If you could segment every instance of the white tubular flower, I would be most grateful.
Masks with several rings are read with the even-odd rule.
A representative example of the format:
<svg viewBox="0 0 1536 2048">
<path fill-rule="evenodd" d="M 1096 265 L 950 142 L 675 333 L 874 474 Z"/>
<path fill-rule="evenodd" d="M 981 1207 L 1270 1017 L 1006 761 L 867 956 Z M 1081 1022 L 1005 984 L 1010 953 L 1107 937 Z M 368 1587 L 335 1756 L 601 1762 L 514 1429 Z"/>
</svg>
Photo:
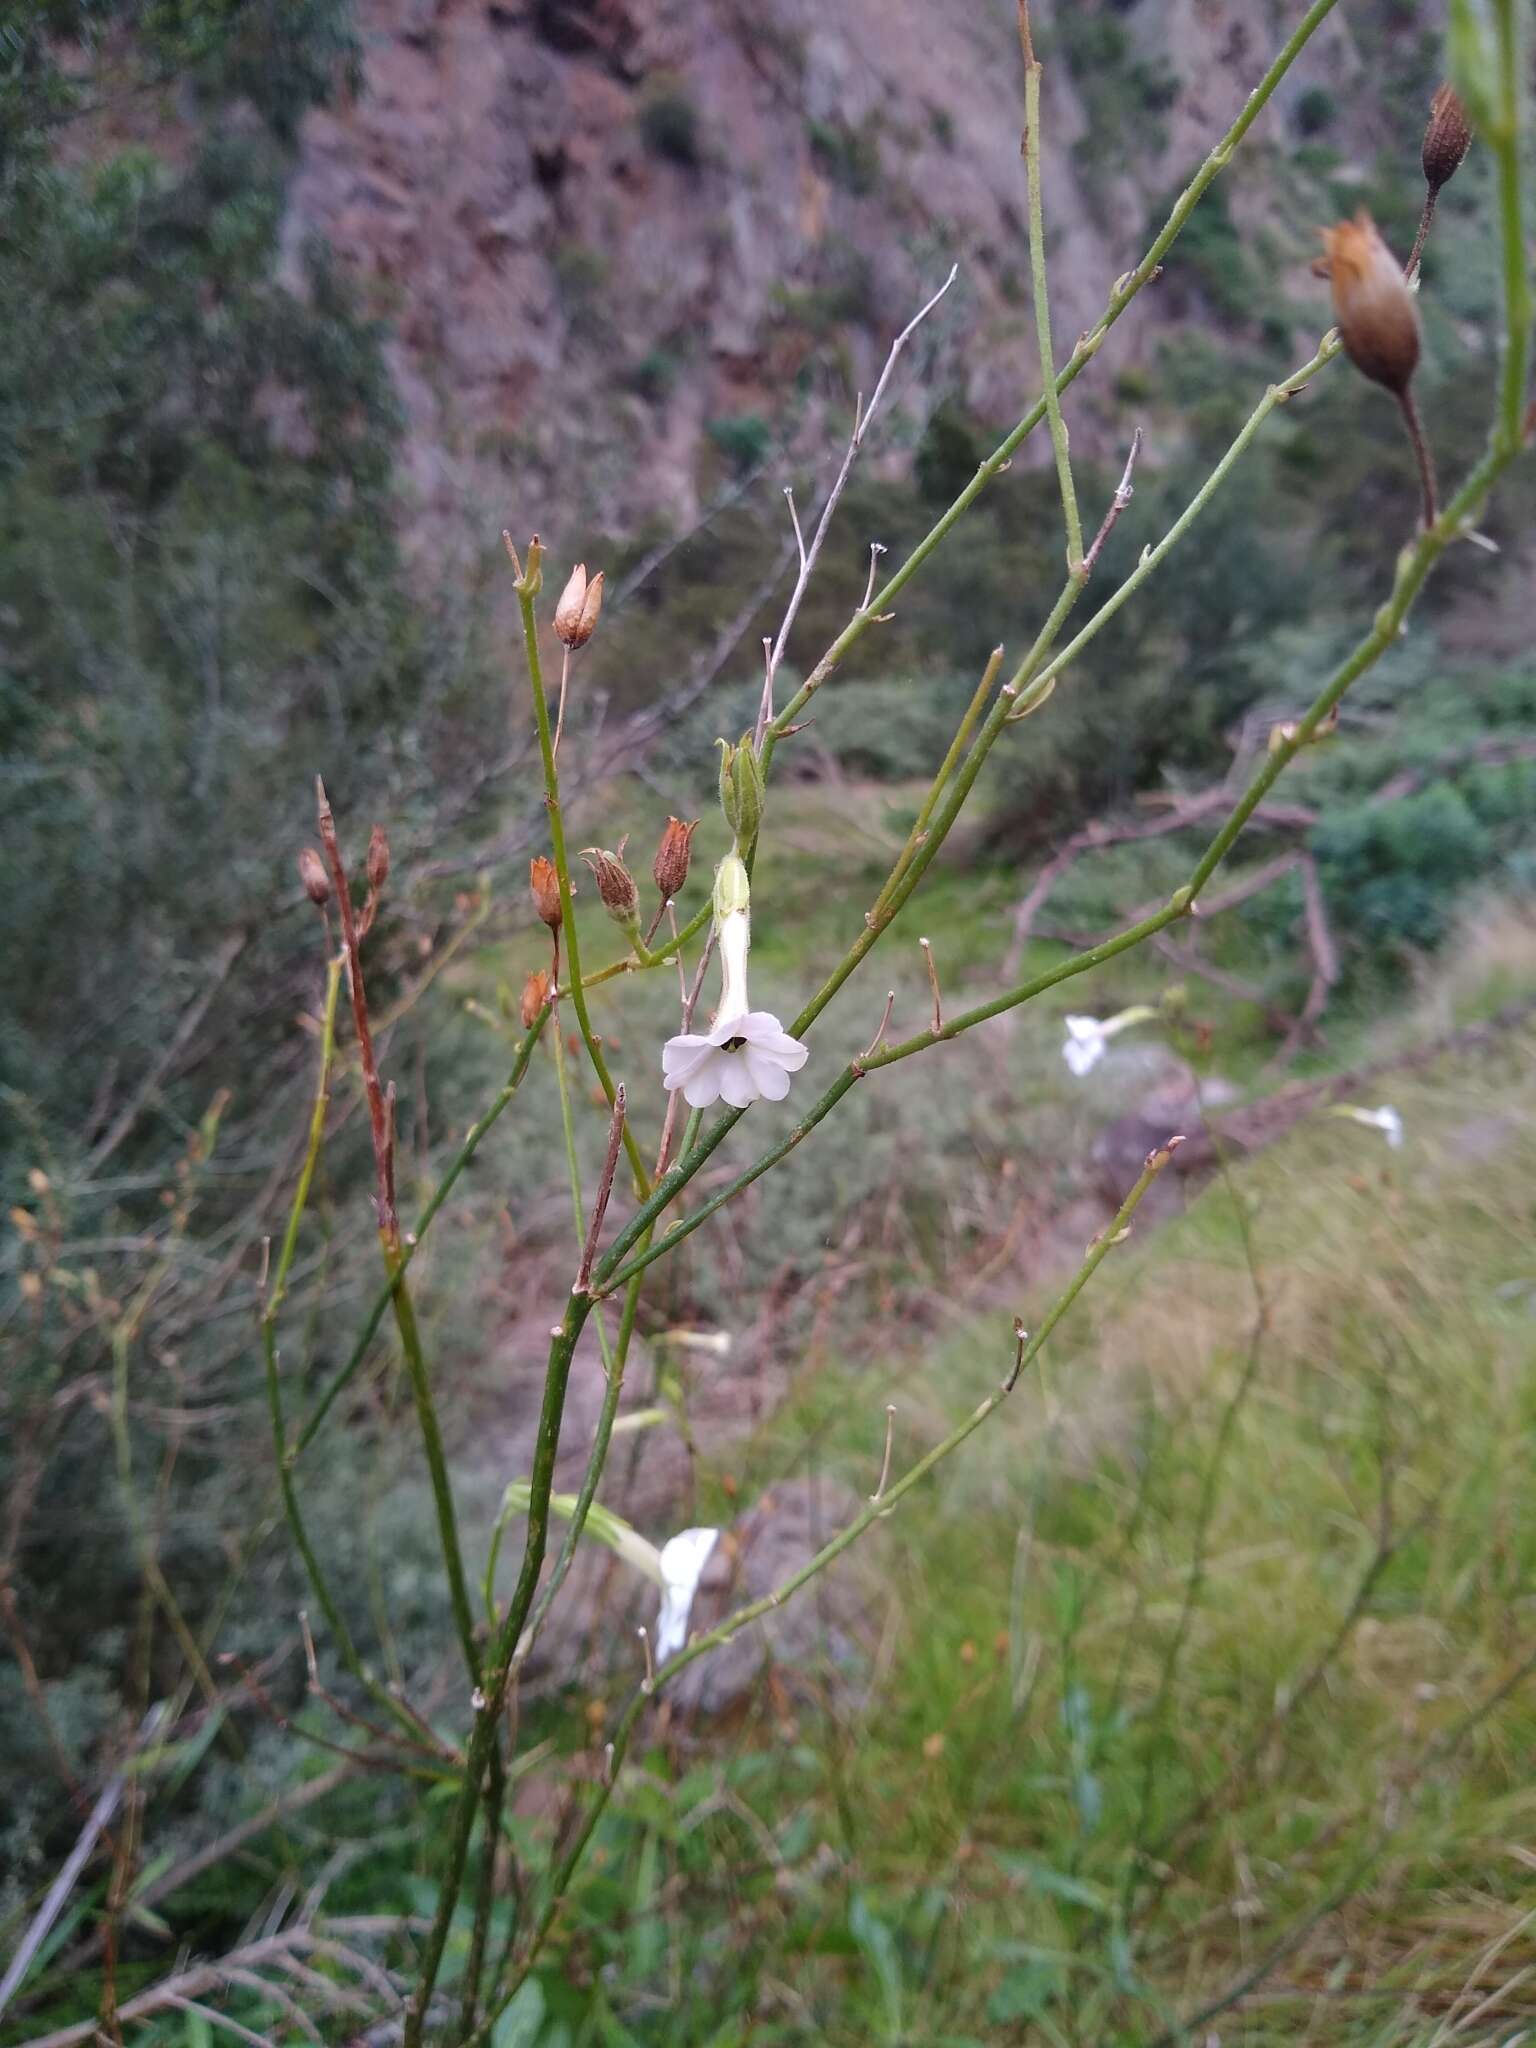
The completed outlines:
<svg viewBox="0 0 1536 2048">
<path fill-rule="evenodd" d="M 1373 1110 L 1347 1105 L 1335 1106 L 1332 1113 L 1383 1133 L 1390 1149 L 1401 1149 L 1405 1140 L 1405 1128 L 1399 1112 L 1392 1105 L 1383 1105 Z"/>
<path fill-rule="evenodd" d="M 1065 1021 L 1067 1036 L 1062 1049 L 1063 1058 L 1074 1076 L 1081 1078 L 1087 1075 L 1105 1055 L 1110 1039 L 1126 1028 L 1157 1016 L 1156 1010 L 1146 1005 L 1135 1005 L 1103 1021 L 1082 1015 L 1067 1015 Z"/>
<path fill-rule="evenodd" d="M 721 862 L 715 885 L 715 914 L 722 980 L 716 1024 L 708 1034 L 682 1033 L 670 1038 L 663 1047 L 663 1078 L 668 1091 L 681 1089 L 690 1107 L 702 1110 L 718 1100 L 742 1110 L 756 1099 L 782 1100 L 789 1092 L 790 1076 L 801 1068 L 809 1055 L 805 1045 L 785 1032 L 778 1018 L 770 1013 L 750 1010 L 747 975 L 750 936 L 749 886 L 744 865 L 734 853 Z"/>
<path fill-rule="evenodd" d="M 683 1648 L 687 1639 L 689 1618 L 697 1587 L 720 1534 L 717 1528 L 690 1528 L 671 1538 L 659 1551 L 663 1593 L 655 1630 L 654 1653 L 660 1663 Z"/>
</svg>

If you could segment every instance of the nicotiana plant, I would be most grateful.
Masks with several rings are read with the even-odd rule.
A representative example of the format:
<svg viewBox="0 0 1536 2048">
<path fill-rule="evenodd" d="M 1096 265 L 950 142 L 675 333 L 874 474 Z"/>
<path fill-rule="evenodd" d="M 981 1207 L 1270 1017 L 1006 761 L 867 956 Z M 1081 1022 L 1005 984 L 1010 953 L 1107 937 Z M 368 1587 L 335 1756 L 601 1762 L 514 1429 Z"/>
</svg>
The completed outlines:
<svg viewBox="0 0 1536 2048">
<path fill-rule="evenodd" d="M 388 843 L 375 829 L 360 913 L 322 788 L 319 849 L 301 856 L 302 881 L 326 926 L 327 968 L 313 1113 L 291 1212 L 265 1275 L 261 1323 L 273 1442 L 285 1514 L 313 1593 L 317 1668 L 336 1660 L 401 1767 L 446 1783 L 453 1807 L 446 1856 L 403 2017 L 404 2041 L 484 2042 L 539 1960 L 635 1737 L 672 1679 L 813 1580 L 994 1415 L 1130 1223 L 1178 1140 L 1154 1152 L 1048 1314 L 1002 1340 L 996 1389 L 903 1472 L 882 1471 L 873 1496 L 799 1571 L 709 1629 L 690 1633 L 690 1604 L 719 1532 L 688 1528 L 656 1552 L 598 1505 L 641 1299 L 652 1267 L 755 1182 L 798 1152 L 850 1093 L 984 1023 L 1185 920 L 1286 765 L 1333 728 L 1341 698 L 1393 643 L 1435 563 L 1470 533 L 1493 485 L 1531 439 L 1531 300 L 1522 205 L 1524 38 L 1522 0 L 1456 4 L 1452 86 L 1437 94 L 1423 148 L 1427 234 L 1434 200 L 1475 135 L 1491 161 L 1504 329 L 1485 451 L 1442 498 L 1410 387 L 1418 358 L 1418 242 L 1404 270 L 1365 218 L 1329 231 L 1326 261 L 1339 323 L 1297 369 L 1269 386 L 1190 502 L 1075 636 L 1066 631 L 1132 490 L 1139 434 L 1097 529 L 1083 525 L 1061 400 L 1142 290 L 1337 1 L 1313 0 L 1138 262 L 1114 282 L 1102 314 L 1058 368 L 1051 335 L 1040 149 L 1042 72 L 1022 2 L 1029 255 L 1042 393 L 905 560 L 881 581 L 877 545 L 858 607 L 785 703 L 776 686 L 803 598 L 904 346 L 949 282 L 896 339 L 813 526 L 803 528 L 790 498 L 797 567 L 751 731 L 721 749 L 720 796 L 733 840 L 706 905 L 681 923 L 674 904 L 687 879 L 693 824 L 670 818 L 653 865 L 658 901 L 647 929 L 622 846 L 583 852 L 624 945 L 618 958 L 589 967 L 574 918 L 560 764 L 573 659 L 601 626 L 602 576 L 570 571 L 551 621 L 563 657 L 556 690 L 546 681 L 540 623 L 545 551 L 537 538 L 510 552 L 549 837 L 529 876 L 535 912 L 550 933 L 550 966 L 530 976 L 521 1005 L 522 1036 L 505 1082 L 467 1134 L 412 1228 L 402 1228 L 396 1201 L 394 1086 L 381 1078 L 371 1030 L 363 948 L 388 883 Z M 1280 728 L 1181 888 L 1121 931 L 963 1009 L 946 1008 L 930 950 L 931 1022 L 909 1037 L 889 1039 L 890 1002 L 863 1051 L 832 1073 L 818 1056 L 818 1023 L 912 896 L 953 830 L 986 760 L 1063 685 L 1079 652 L 1187 540 L 1268 420 L 1344 354 L 1397 399 L 1419 450 L 1423 498 L 1374 621 L 1299 717 Z M 773 826 L 772 769 L 813 701 L 1042 423 L 1050 439 L 1066 549 L 1061 586 L 1011 668 L 997 648 L 936 770 L 905 842 L 839 963 L 789 1020 L 750 1007 L 750 939 L 756 851 Z M 411 1280 L 413 1258 L 486 1136 L 511 1105 L 542 1040 L 550 1046 L 564 1117 L 574 1216 L 572 1279 L 552 1318 L 531 1468 L 511 1480 L 490 1540 L 491 1568 L 472 1577 Z M 393 1321 L 416 1412 L 463 1680 L 464 1725 L 451 1736 L 375 1672 L 351 1632 L 305 1518 L 303 1485 L 316 1445 L 387 1316 Z M 510 1778 L 520 1765 L 516 1700 L 522 1672 L 589 1529 L 654 1581 L 660 1609 L 642 1676 L 610 1719 L 604 1772 L 571 1792 L 579 1812 L 538 1885 L 514 1884 L 510 1932 L 503 1935 Z M 349 1354 L 301 1419 L 292 1417 L 278 1340 L 307 1202 L 325 1135 L 343 989 L 372 1133 L 382 1282 Z M 623 1077 L 593 1025 L 587 995 L 596 984 L 659 969 L 679 975 L 680 1028 L 661 1045 L 626 1042 Z M 558 1498 L 552 1489 L 575 1347 L 593 1322 L 606 1381 L 578 1492 Z M 760 1097 L 776 1102 L 794 1091 L 799 1117 L 736 1173 L 702 1172 Z M 583 1062 L 606 1109 L 607 1140 L 596 1189 L 583 1190 L 574 1133 L 589 1097 L 569 1068 Z M 1106 1020 L 1069 1017 L 1064 1055 L 1075 1073 L 1088 1072 L 1114 1035 L 1152 1014 L 1135 1009 Z M 511 1592 L 495 1597 L 495 1555 L 522 1517 Z M 1352 1112 L 1397 1144 L 1402 1132 L 1390 1110 Z M 715 954 L 721 981 L 712 1017 L 697 1014 Z M 663 1114 L 649 1139 L 641 1104 L 652 1090 Z M 456 1945 L 453 1996 L 442 1989 L 451 1935 Z"/>
<path fill-rule="evenodd" d="M 488 1944 L 513 1736 L 506 1710 L 597 1503 L 647 1274 L 692 1232 L 801 1147 L 853 1089 L 1143 942 L 1188 915 L 1270 788 L 1297 753 L 1333 731 L 1342 696 L 1392 643 L 1436 561 L 1468 534 L 1493 484 L 1529 441 L 1530 296 L 1521 210 L 1522 42 L 1519 0 L 1496 0 L 1487 22 L 1464 9 L 1454 84 L 1437 94 L 1423 151 L 1429 214 L 1475 130 L 1493 160 L 1505 330 L 1485 453 L 1442 504 L 1411 386 L 1419 356 L 1418 243 L 1404 271 L 1366 217 L 1328 231 L 1325 258 L 1339 323 L 1304 364 L 1268 388 L 1190 503 L 1074 637 L 1065 630 L 1132 490 L 1139 434 L 1097 531 L 1084 534 L 1061 399 L 1139 292 L 1335 2 L 1314 0 L 1228 132 L 1216 144 L 1140 262 L 1115 282 L 1103 315 L 1057 370 L 1051 335 L 1040 151 L 1040 67 L 1022 6 L 1029 245 L 1042 394 L 905 561 L 879 584 L 877 546 L 859 606 L 786 703 L 776 701 L 779 667 L 833 518 L 906 342 L 949 283 L 896 339 L 868 405 L 860 401 L 841 467 L 809 533 L 789 502 L 799 566 L 780 629 L 767 648 L 760 708 L 753 729 L 721 750 L 720 799 L 733 840 L 705 907 L 680 925 L 674 903 L 687 878 L 693 825 L 669 819 L 652 868 L 659 899 L 647 930 L 623 848 L 585 850 L 601 901 L 626 939 L 623 956 L 589 971 L 574 920 L 559 763 L 571 658 L 599 626 L 602 578 L 571 571 L 553 619 L 563 661 L 553 716 L 539 633 L 545 552 L 536 538 L 512 558 L 550 839 L 529 876 L 536 912 L 552 935 L 551 967 L 531 978 L 523 1000 L 524 1035 L 505 1086 L 473 1128 L 411 1234 L 394 1215 L 391 1103 L 372 1062 L 360 945 L 384 880 L 369 860 L 369 904 L 357 921 L 325 809 L 321 833 L 342 926 L 341 952 L 375 1136 L 385 1283 L 350 1358 L 298 1430 L 286 1423 L 273 1332 L 324 1117 L 339 962 L 333 960 L 311 1152 L 269 1292 L 266 1322 L 274 1433 L 290 1522 L 338 1657 L 397 1725 L 406 1714 L 351 1643 L 304 1525 L 296 1482 L 301 1463 L 386 1312 L 393 1315 L 414 1392 L 472 1711 L 463 1745 L 433 1758 L 458 1784 L 449 1856 L 404 2021 L 407 2048 L 431 2033 L 482 2042 L 535 1966 L 643 1719 L 677 1674 L 807 1584 L 988 1420 L 1129 1225 L 1173 1145 L 1155 1151 L 1059 1299 L 1032 1333 L 1017 1326 L 997 1389 L 904 1472 L 882 1480 L 866 1506 L 788 1581 L 703 1632 L 688 1632 L 693 1593 L 719 1539 L 714 1529 L 685 1529 L 643 1567 L 660 1585 L 660 1606 L 642 1677 L 613 1723 L 605 1770 L 535 1898 L 521 1895 L 512 1937 L 492 1960 Z M 1270 417 L 1343 354 L 1398 399 L 1419 457 L 1423 502 L 1375 621 L 1298 718 L 1276 728 L 1260 765 L 1180 889 L 1122 932 L 962 1011 L 947 1013 L 930 949 L 931 1024 L 890 1043 L 890 1002 L 865 1050 L 820 1084 L 790 1129 L 684 1211 L 682 1199 L 755 1101 L 783 1099 L 815 1057 L 817 1023 L 911 897 L 954 826 L 992 749 L 1046 705 L 1080 651 L 1188 537 Z M 761 836 L 772 831 L 771 770 L 816 695 L 958 526 L 968 508 L 1042 421 L 1050 436 L 1065 539 L 1064 581 L 1020 660 L 1006 673 L 1001 647 L 987 665 L 892 868 L 841 961 L 789 1021 L 751 1007 L 748 986 L 753 867 Z M 575 1208 L 574 1280 L 551 1333 L 532 1469 L 514 1480 L 524 1530 L 513 1590 L 478 1626 L 471 1617 L 458 1521 L 409 1282 L 410 1258 L 487 1131 L 508 1106 L 545 1032 L 554 1046 Z M 679 973 L 681 1028 L 620 1081 L 592 1024 L 586 995 L 597 982 L 666 967 Z M 607 1384 L 578 1494 L 557 1504 L 551 1491 L 574 1352 L 586 1323 L 595 1319 Z M 566 1011 L 609 1115 L 604 1165 L 590 1203 L 582 1198 L 561 1016 Z M 1074 1073 L 1088 1072 L 1114 1035 L 1153 1014 L 1139 1008 L 1105 1020 L 1069 1017 L 1065 1056 Z M 437 1995 L 449 1934 L 467 1889 L 473 1896 L 469 1947 L 452 2012 Z M 643 1149 L 633 1090 L 652 1085 L 658 1056 L 667 1105 L 655 1149 Z M 696 1016 L 713 954 L 719 953 L 720 995 L 706 1026 Z M 615 1229 L 606 1222 L 622 1162 L 632 1189 L 631 1209 Z M 1355 1112 L 1397 1144 L 1402 1133 L 1391 1111 Z M 563 1541 L 549 1562 L 552 1514 L 564 1521 Z"/>
</svg>

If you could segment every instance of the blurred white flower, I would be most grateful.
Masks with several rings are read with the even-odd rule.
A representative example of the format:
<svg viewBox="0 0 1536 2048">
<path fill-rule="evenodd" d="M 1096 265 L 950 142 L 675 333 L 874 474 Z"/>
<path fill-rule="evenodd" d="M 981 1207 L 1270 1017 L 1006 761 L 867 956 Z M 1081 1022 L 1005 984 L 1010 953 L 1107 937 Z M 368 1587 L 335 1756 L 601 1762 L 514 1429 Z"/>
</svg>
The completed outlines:
<svg viewBox="0 0 1536 2048">
<path fill-rule="evenodd" d="M 663 1593 L 655 1630 L 654 1653 L 658 1664 L 682 1649 L 687 1641 L 689 1617 L 696 1590 L 721 1532 L 715 1528 L 690 1528 L 671 1538 L 659 1551 Z"/>
<path fill-rule="evenodd" d="M 665 1340 L 693 1350 L 706 1352 L 722 1357 L 729 1355 L 733 1341 L 730 1333 L 723 1331 L 705 1331 L 688 1328 L 670 1328 L 660 1333 Z"/>
<path fill-rule="evenodd" d="M 1156 1010 L 1146 1005 L 1135 1005 L 1105 1020 L 1079 1015 L 1066 1015 L 1065 1020 L 1067 1036 L 1062 1049 L 1063 1057 L 1074 1076 L 1081 1078 L 1087 1075 L 1105 1055 L 1109 1039 L 1130 1026 L 1157 1016 Z"/>
<path fill-rule="evenodd" d="M 670 1038 L 663 1047 L 663 1078 L 668 1091 L 681 1090 L 691 1108 L 704 1109 L 720 1098 L 733 1108 L 744 1108 L 760 1097 L 778 1102 L 788 1094 L 791 1075 L 804 1066 L 809 1049 L 784 1031 L 776 1015 L 750 1010 L 747 983 L 750 925 L 745 868 L 734 853 L 721 863 L 715 887 L 716 923 L 722 979 L 717 1021 L 709 1034 L 683 1033 Z"/>
<path fill-rule="evenodd" d="M 1087 1016 L 1069 1015 L 1065 1018 L 1067 1037 L 1063 1047 L 1063 1056 L 1072 1073 L 1081 1079 L 1102 1059 L 1107 1048 L 1107 1040 L 1098 1020 Z"/>
<path fill-rule="evenodd" d="M 1383 1133 L 1390 1149 L 1399 1149 L 1404 1145 L 1405 1131 L 1402 1119 L 1396 1108 L 1390 1105 L 1383 1105 L 1375 1109 L 1367 1109 L 1349 1105 L 1336 1105 L 1331 1113 Z"/>
</svg>

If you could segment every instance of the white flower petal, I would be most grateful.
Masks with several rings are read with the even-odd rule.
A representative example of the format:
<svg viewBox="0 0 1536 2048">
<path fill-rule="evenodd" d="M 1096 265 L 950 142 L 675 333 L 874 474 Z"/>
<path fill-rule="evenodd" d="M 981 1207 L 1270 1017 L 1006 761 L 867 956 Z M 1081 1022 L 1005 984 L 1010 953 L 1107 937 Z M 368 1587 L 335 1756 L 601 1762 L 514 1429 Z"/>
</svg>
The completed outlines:
<svg viewBox="0 0 1536 2048">
<path fill-rule="evenodd" d="M 739 1034 L 751 1044 L 770 1054 L 791 1073 L 799 1071 L 809 1056 L 809 1048 L 783 1030 L 778 1017 L 766 1012 L 753 1012 L 739 1022 Z"/>
<path fill-rule="evenodd" d="M 788 1094 L 790 1086 L 790 1072 L 785 1063 L 763 1047 L 749 1043 L 743 1054 L 752 1082 L 759 1096 L 774 1102 L 783 1100 Z"/>
<path fill-rule="evenodd" d="M 710 1038 L 694 1034 L 680 1034 L 664 1043 L 662 1055 L 664 1081 L 667 1088 L 677 1088 L 713 1054 L 714 1047 Z"/>
<path fill-rule="evenodd" d="M 723 1073 L 729 1057 L 712 1050 L 709 1057 L 681 1083 L 685 1099 L 691 1108 L 702 1109 L 709 1107 L 720 1097 Z"/>
<path fill-rule="evenodd" d="M 1085 1077 L 1099 1062 L 1105 1054 L 1105 1041 L 1100 1037 L 1091 1040 L 1070 1038 L 1063 1045 L 1063 1056 L 1071 1072 L 1078 1078 Z"/>
<path fill-rule="evenodd" d="M 758 1095 L 744 1056 L 740 1052 L 720 1055 L 721 1068 L 720 1089 L 721 1099 L 733 1108 L 745 1109 Z"/>
<path fill-rule="evenodd" d="M 654 1655 L 659 1664 L 686 1646 L 689 1618 L 697 1587 L 720 1534 L 716 1528 L 691 1528 L 673 1537 L 662 1547 L 659 1558 L 664 1590 L 655 1631 Z"/>
</svg>

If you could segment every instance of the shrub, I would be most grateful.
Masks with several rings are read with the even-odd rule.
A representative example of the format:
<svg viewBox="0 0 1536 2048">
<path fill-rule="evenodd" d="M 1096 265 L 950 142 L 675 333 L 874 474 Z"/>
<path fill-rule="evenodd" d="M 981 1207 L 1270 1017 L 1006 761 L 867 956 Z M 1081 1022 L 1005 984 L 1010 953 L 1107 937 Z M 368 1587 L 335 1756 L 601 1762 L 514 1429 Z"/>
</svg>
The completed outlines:
<svg viewBox="0 0 1536 2048">
<path fill-rule="evenodd" d="M 759 467 L 766 461 L 773 444 L 773 430 L 761 414 L 752 412 L 717 418 L 707 423 L 706 431 L 710 440 L 736 473 L 743 474 Z"/>
<path fill-rule="evenodd" d="M 641 134 L 648 148 L 658 156 L 685 169 L 696 170 L 704 160 L 698 111 L 694 102 L 678 82 L 667 80 L 657 82 L 643 101 L 639 118 Z"/>
</svg>

